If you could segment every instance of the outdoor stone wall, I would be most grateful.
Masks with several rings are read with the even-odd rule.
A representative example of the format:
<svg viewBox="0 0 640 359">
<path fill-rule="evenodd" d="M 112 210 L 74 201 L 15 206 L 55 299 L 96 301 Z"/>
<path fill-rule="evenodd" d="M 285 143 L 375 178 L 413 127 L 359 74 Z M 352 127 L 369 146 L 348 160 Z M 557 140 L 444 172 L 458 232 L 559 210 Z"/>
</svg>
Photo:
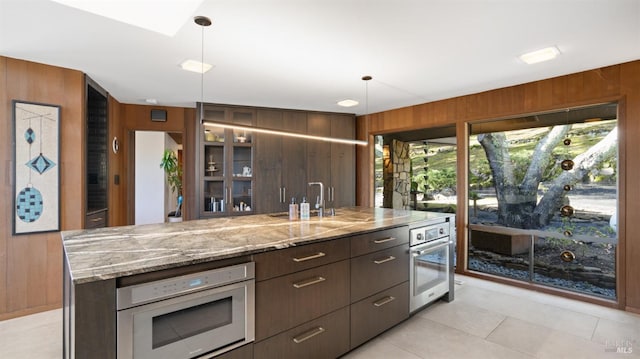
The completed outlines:
<svg viewBox="0 0 640 359">
<path fill-rule="evenodd" d="M 383 195 L 383 207 L 397 209 L 410 209 L 410 198 L 411 182 L 410 173 L 411 169 L 410 154 L 410 148 L 409 144 L 401 141 L 393 140 L 388 149 L 388 154 L 383 152 L 383 180 L 384 184 Z"/>
</svg>

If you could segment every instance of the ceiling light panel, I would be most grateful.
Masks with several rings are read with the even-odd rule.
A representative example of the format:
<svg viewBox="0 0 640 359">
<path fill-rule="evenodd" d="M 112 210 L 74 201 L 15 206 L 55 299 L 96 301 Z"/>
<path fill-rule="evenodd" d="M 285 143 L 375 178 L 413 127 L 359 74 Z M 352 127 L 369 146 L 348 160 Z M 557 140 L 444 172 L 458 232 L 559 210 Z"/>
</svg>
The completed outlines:
<svg viewBox="0 0 640 359">
<path fill-rule="evenodd" d="M 520 59 L 527 64 L 533 64 L 541 62 L 550 60 L 556 58 L 560 53 L 559 49 L 554 46 L 538 50 L 527 53 L 520 56 Z"/>
<path fill-rule="evenodd" d="M 359 103 L 358 101 L 350 99 L 347 99 L 337 102 L 338 105 L 344 107 L 352 107 L 358 105 Z"/>
<path fill-rule="evenodd" d="M 174 36 L 185 23 L 190 20 L 193 14 L 204 0 L 115 0 L 51 0 L 57 3 L 118 21 L 169 36 Z"/>
<path fill-rule="evenodd" d="M 180 64 L 180 67 L 184 70 L 199 73 L 205 73 L 212 69 L 213 65 L 194 60 L 189 59 L 184 61 Z"/>
</svg>

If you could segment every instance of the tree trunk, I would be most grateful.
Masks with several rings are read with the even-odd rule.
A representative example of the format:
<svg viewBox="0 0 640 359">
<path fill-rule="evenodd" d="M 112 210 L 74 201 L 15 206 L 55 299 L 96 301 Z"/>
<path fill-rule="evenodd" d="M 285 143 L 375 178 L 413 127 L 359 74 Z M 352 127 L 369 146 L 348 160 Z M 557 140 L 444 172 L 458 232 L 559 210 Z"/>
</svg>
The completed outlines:
<svg viewBox="0 0 640 359">
<path fill-rule="evenodd" d="M 554 214 L 557 213 L 562 205 L 562 200 L 567 193 L 564 189 L 565 185 L 573 186 L 605 159 L 614 151 L 617 151 L 617 127 L 614 127 L 601 141 L 573 159 L 574 163 L 574 168 L 569 171 L 565 171 L 559 176 L 554 179 L 536 207 L 533 213 L 532 220 L 532 225 L 538 228 L 548 225 Z"/>
<path fill-rule="evenodd" d="M 587 173 L 609 155 L 611 150 L 616 150 L 617 128 L 613 129 L 605 138 L 585 152 L 574 159 L 574 169 L 563 173 L 553 181 L 549 189 L 538 204 L 537 192 L 545 169 L 549 163 L 554 149 L 570 129 L 570 125 L 563 125 L 553 127 L 538 143 L 533 151 L 531 161 L 520 185 L 515 183 L 513 164 L 508 151 L 508 143 L 504 133 L 492 133 L 478 135 L 478 139 L 486 153 L 494 180 L 494 186 L 498 203 L 498 223 L 512 228 L 539 228 L 547 225 L 553 216 L 560 208 L 564 195 L 564 184 L 574 185 Z"/>
</svg>

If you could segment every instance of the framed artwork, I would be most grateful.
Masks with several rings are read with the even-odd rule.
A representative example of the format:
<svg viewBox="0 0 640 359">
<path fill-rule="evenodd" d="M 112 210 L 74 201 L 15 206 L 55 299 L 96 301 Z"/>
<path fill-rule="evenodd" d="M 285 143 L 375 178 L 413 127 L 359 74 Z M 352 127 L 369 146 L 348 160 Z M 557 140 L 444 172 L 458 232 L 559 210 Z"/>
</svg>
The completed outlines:
<svg viewBox="0 0 640 359">
<path fill-rule="evenodd" d="M 60 200 L 59 196 L 60 172 L 59 167 L 60 155 L 59 136 L 60 106 L 35 103 L 13 100 L 14 150 L 13 215 L 13 235 L 43 232 L 56 231 L 60 230 Z"/>
</svg>

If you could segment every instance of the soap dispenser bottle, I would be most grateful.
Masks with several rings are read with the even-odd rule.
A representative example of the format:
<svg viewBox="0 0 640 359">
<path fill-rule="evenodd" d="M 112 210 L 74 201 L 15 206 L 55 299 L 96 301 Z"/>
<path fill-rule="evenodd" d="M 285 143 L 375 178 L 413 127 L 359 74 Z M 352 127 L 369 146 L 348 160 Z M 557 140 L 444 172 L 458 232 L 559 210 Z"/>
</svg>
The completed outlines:
<svg viewBox="0 0 640 359">
<path fill-rule="evenodd" d="M 310 216 L 310 204 L 307 202 L 306 197 L 302 197 L 302 201 L 300 204 L 300 219 L 303 220 L 309 220 Z"/>
<path fill-rule="evenodd" d="M 291 202 L 289 206 L 289 220 L 297 220 L 298 218 L 298 204 L 296 203 L 296 199 L 297 198 L 293 197 L 291 198 Z"/>
</svg>

